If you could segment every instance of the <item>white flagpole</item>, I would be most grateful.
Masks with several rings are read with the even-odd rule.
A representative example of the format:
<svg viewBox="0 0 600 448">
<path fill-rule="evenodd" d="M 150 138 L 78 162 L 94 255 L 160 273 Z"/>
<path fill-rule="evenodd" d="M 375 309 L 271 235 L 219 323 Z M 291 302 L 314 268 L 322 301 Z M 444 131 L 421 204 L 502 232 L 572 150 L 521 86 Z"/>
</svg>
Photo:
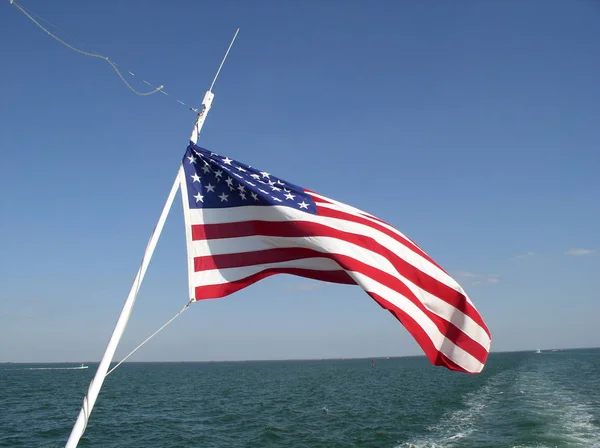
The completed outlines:
<svg viewBox="0 0 600 448">
<path fill-rule="evenodd" d="M 180 184 L 178 175 L 174 182 L 155 229 L 147 245 L 141 264 L 127 298 L 125 302 L 103 356 L 98 367 L 94 378 L 90 384 L 87 394 L 84 398 L 82 407 L 79 414 L 66 445 L 67 448 L 75 448 L 83 435 L 90 415 L 94 406 L 119 342 L 124 332 L 133 309 L 137 296 L 139 290 L 165 222 Z"/>
<path fill-rule="evenodd" d="M 140 266 L 111 336 L 104 354 L 101 360 L 93 380 L 90 384 L 87 394 L 84 398 L 82 407 L 66 444 L 64 448 L 76 448 L 86 428 L 88 420 L 96 401 L 117 347 L 126 327 L 143 280 L 176 194 L 180 186 L 181 179 L 179 170 L 155 228 L 150 238 Z M 203 101 L 201 113 L 199 113 L 190 138 L 193 143 L 197 143 L 197 140 L 213 101 L 214 95 L 211 91 L 228 54 L 238 34 L 239 28 L 235 34 L 217 72 L 210 89 L 206 93 Z"/>
</svg>

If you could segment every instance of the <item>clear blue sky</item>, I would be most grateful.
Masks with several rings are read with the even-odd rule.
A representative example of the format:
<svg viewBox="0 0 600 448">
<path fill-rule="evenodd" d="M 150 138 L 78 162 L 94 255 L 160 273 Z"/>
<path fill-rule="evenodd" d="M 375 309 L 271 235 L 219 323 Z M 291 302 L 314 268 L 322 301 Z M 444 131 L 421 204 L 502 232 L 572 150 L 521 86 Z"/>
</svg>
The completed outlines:
<svg viewBox="0 0 600 448">
<path fill-rule="evenodd" d="M 23 0 L 22 4 L 86 44 L 84 48 L 99 51 L 140 76 L 129 80 L 142 91 L 141 77 L 160 85 L 182 101 L 198 106 L 236 27 L 242 29 L 216 87 L 215 100 L 199 144 L 373 213 L 406 233 L 462 283 L 492 331 L 494 351 L 600 345 L 600 30 L 600 3 L 593 1 L 240 1 L 128 1 L 90 2 Z M 105 62 L 75 53 L 52 40 L 5 0 L 0 6 L 0 361 L 95 361 L 102 354 L 188 141 L 195 115 L 161 94 L 145 97 L 133 95 Z M 290 276 L 276 276 L 224 299 L 200 302 L 132 358 L 136 360 L 201 360 L 402 355 L 422 353 L 403 327 L 357 287 L 321 284 Z M 156 252 L 117 359 L 183 307 L 188 293 L 182 213 L 178 198 Z"/>
</svg>

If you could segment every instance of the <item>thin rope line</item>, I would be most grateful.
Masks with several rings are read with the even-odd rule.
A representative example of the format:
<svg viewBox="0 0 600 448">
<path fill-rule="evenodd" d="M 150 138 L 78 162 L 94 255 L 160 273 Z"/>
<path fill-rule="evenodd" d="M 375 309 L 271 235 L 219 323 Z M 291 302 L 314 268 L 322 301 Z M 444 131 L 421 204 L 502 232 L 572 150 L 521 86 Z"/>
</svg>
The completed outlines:
<svg viewBox="0 0 600 448">
<path fill-rule="evenodd" d="M 68 43 L 52 33 L 37 21 L 44 21 L 51 27 L 83 45 L 89 45 L 80 39 L 68 33 L 48 20 L 28 9 L 18 4 L 13 0 L 9 0 L 11 4 L 15 5 L 22 12 L 35 24 L 46 33 L 63 45 L 72 50 L 85 55 L 102 59 L 108 62 L 128 88 L 138 95 L 143 96 L 147 96 L 159 92 L 195 113 L 199 112 L 198 108 L 190 105 L 164 90 L 164 85 L 157 86 L 145 80 L 140 78 L 141 81 L 151 87 L 154 90 L 144 93 L 138 91 L 129 84 L 124 78 L 122 71 L 133 77 L 138 77 L 135 73 L 99 53 L 86 52 Z"/>
<path fill-rule="evenodd" d="M 70 49 L 78 53 L 88 56 L 105 60 L 115 71 L 128 88 L 136 94 L 140 96 L 149 96 L 163 89 L 162 85 L 149 92 L 140 92 L 128 83 L 115 63 L 111 61 L 108 57 L 97 53 L 93 53 L 82 50 L 66 42 L 51 32 L 41 24 L 21 6 L 13 1 L 11 2 L 16 7 L 28 18 L 42 30 L 58 42 Z"/>
<path fill-rule="evenodd" d="M 62 33 L 71 39 L 76 41 L 82 46 L 89 46 L 89 44 L 78 38 L 70 34 L 43 17 L 35 13 L 29 9 L 21 5 L 19 5 L 23 10 L 27 11 L 30 15 L 34 17 L 39 21 L 47 23 L 51 27 Z M 11 4 L 14 4 L 14 1 L 11 1 Z"/>
<path fill-rule="evenodd" d="M 193 301 L 191 298 L 190 301 L 174 316 L 162 326 L 147 338 L 141 343 L 132 351 L 119 362 L 110 370 L 106 373 L 105 377 L 109 375 L 118 367 L 137 351 L 140 348 L 172 322 L 184 312 L 188 309 Z"/>
<path fill-rule="evenodd" d="M 181 105 L 186 107 L 193 112 L 198 113 L 198 108 L 189 105 L 164 90 L 164 85 L 157 86 L 147 81 L 142 79 L 143 82 L 154 89 L 152 91 L 143 93 L 137 90 L 130 85 L 123 76 L 122 72 L 126 72 L 136 78 L 136 74 L 104 56 L 98 53 L 93 53 L 82 50 L 68 43 L 51 32 L 38 22 L 38 20 L 45 22 L 50 26 L 61 32 L 70 38 L 83 44 L 83 41 L 71 35 L 46 19 L 11 0 L 10 3 L 14 5 L 37 26 L 54 39 L 63 45 L 72 50 L 85 55 L 102 59 L 108 62 L 128 88 L 138 95 L 143 96 L 147 96 L 159 92 L 172 99 Z M 38 19 L 37 21 L 34 16 Z"/>
</svg>

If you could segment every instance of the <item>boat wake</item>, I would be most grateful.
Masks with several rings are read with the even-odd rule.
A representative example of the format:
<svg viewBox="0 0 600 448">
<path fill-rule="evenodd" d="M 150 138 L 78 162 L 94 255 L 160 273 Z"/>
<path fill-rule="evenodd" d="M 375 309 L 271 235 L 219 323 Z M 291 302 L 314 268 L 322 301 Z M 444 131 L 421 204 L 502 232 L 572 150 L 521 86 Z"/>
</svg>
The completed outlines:
<svg viewBox="0 0 600 448">
<path fill-rule="evenodd" d="M 82 364 L 82 365 L 74 367 L 37 367 L 25 368 L 22 370 L 81 370 L 88 369 L 89 366 L 85 365 Z"/>
<path fill-rule="evenodd" d="M 598 411 L 597 404 L 579 392 L 568 387 L 568 382 L 562 378 L 567 372 L 562 375 L 543 375 L 533 369 L 526 372 L 522 372 L 518 380 L 520 390 L 527 403 L 527 409 L 532 419 L 539 424 L 539 438 L 548 440 L 548 443 L 553 443 L 565 444 L 571 447 L 592 448 L 600 448 L 600 427 L 595 415 Z"/>
<path fill-rule="evenodd" d="M 569 387 L 568 377 L 573 373 L 567 368 L 547 362 L 534 362 L 522 364 L 518 369 L 504 371 L 490 378 L 484 386 L 477 390 L 464 394 L 461 408 L 447 413 L 435 424 L 428 427 L 429 433 L 400 444 L 395 448 L 449 448 L 463 446 L 475 447 L 497 445 L 525 448 L 531 447 L 542 448 L 561 446 L 576 448 L 600 448 L 600 427 L 598 419 L 598 404 L 582 392 Z M 497 423 L 501 417 L 504 428 L 498 428 Z"/>
<path fill-rule="evenodd" d="M 504 389 L 509 384 L 512 377 L 511 372 L 501 372 L 493 377 L 479 389 L 465 394 L 463 400 L 463 406 L 459 409 L 446 413 L 438 422 L 428 428 L 432 435 L 405 442 L 395 448 L 447 448 L 463 446 L 465 439 L 469 438 L 490 414 L 494 412 L 494 407 L 503 396 L 498 389 Z"/>
</svg>

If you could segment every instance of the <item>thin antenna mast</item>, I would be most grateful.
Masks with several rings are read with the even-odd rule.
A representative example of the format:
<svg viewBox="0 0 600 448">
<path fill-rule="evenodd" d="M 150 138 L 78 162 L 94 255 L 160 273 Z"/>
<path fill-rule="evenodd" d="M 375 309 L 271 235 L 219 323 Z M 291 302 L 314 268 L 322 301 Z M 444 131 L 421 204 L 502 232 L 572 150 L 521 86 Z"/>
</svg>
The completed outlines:
<svg viewBox="0 0 600 448">
<path fill-rule="evenodd" d="M 92 411 L 120 340 L 125 330 L 144 277 L 177 192 L 180 186 L 182 169 L 180 167 L 154 231 L 151 236 L 147 246 L 140 266 L 118 319 L 104 354 L 100 362 L 94 378 L 90 384 L 87 394 L 84 398 L 79 414 L 65 447 L 70 448 L 76 448 L 86 428 L 89 417 Z M 205 94 L 202 110 L 198 115 L 190 139 L 193 143 L 197 142 L 198 137 L 211 106 L 214 95 L 211 91 L 239 31 L 238 28 L 223 59 L 209 90 Z"/>
<path fill-rule="evenodd" d="M 199 112 L 197 120 L 191 134 L 190 139 L 194 144 L 197 143 L 198 135 L 204 123 L 205 118 L 212 105 L 214 97 L 212 90 L 231 49 L 236 39 L 239 32 L 239 28 L 238 28 L 221 62 L 214 78 L 208 90 L 205 94 L 202 104 L 202 110 Z"/>
<path fill-rule="evenodd" d="M 238 28 L 223 58 L 215 76 L 211 85 L 208 91 L 212 91 L 213 88 L 219 75 L 221 70 L 236 39 L 239 32 L 239 28 Z"/>
</svg>

